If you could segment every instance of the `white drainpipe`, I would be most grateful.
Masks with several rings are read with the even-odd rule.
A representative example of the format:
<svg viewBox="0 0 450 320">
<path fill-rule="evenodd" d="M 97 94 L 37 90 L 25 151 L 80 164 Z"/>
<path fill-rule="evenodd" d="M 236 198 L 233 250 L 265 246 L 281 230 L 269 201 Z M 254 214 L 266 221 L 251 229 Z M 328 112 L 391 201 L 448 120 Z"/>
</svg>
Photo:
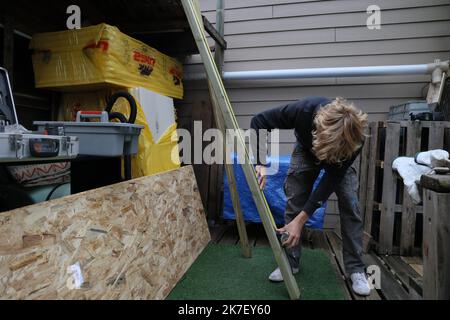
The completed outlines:
<svg viewBox="0 0 450 320">
<path fill-rule="evenodd" d="M 378 76 L 411 75 L 420 75 L 433 74 L 433 83 L 439 82 L 443 72 L 449 72 L 449 61 L 443 62 L 436 60 L 435 63 L 428 64 L 410 65 L 377 66 L 361 67 L 350 67 L 328 68 L 295 69 L 275 70 L 247 71 L 223 72 L 223 79 L 227 81 L 232 80 L 265 80 L 286 79 L 319 78 L 342 77 L 355 77 Z M 205 74 L 186 74 L 186 80 L 201 80 L 205 79 Z"/>
</svg>

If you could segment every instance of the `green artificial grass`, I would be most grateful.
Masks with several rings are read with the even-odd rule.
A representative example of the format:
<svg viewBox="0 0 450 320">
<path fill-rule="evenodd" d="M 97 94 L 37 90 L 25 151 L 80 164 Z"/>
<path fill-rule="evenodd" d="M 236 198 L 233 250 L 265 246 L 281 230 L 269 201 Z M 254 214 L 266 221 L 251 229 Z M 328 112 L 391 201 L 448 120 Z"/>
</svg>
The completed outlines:
<svg viewBox="0 0 450 320">
<path fill-rule="evenodd" d="M 285 285 L 281 283 L 271 283 L 268 279 L 269 274 L 277 267 L 270 247 L 263 247 L 253 248 L 253 258 L 247 259 L 242 256 L 240 246 L 214 245 L 209 245 L 188 271 L 169 296 L 168 300 L 285 300 L 289 299 Z M 300 272 L 296 277 L 302 294 L 301 299 L 306 300 L 344 300 L 344 292 L 327 254 L 320 250 L 311 250 L 303 249 Z"/>
</svg>

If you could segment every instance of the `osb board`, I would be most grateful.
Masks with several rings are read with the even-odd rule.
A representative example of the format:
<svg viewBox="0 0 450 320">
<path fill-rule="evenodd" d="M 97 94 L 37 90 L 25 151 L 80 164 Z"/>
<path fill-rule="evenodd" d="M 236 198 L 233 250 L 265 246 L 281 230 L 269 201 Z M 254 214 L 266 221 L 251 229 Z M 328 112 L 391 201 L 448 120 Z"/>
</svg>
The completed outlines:
<svg viewBox="0 0 450 320">
<path fill-rule="evenodd" d="M 162 299 L 166 297 L 210 241 L 210 237 L 201 200 L 192 167 L 186 167 L 167 173 L 143 178 L 0 214 L 0 299 Z M 78 289 L 68 268 L 78 263 L 84 282 Z"/>
</svg>

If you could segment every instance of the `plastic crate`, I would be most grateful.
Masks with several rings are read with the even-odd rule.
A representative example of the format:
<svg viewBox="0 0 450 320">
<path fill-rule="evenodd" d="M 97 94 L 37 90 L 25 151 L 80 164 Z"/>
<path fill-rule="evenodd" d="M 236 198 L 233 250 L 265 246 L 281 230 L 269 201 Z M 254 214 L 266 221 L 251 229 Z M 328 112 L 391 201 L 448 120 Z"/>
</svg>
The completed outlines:
<svg viewBox="0 0 450 320">
<path fill-rule="evenodd" d="M 418 100 L 420 101 L 412 101 L 399 105 L 391 107 L 389 113 L 388 120 L 394 121 L 398 121 L 409 120 L 411 119 L 410 115 L 413 114 L 417 115 L 418 114 L 431 112 L 430 111 L 427 101 Z"/>
</svg>

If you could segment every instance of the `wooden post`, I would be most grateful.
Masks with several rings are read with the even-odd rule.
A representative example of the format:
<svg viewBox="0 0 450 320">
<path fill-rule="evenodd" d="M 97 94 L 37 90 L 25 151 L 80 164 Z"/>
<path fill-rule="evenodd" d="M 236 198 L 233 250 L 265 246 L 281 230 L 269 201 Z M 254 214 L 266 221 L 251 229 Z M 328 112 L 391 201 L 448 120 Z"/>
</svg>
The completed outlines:
<svg viewBox="0 0 450 320">
<path fill-rule="evenodd" d="M 217 0 L 216 17 L 216 28 L 218 33 L 222 38 L 224 35 L 224 29 L 225 25 L 224 20 L 224 0 Z M 222 45 L 217 42 L 215 44 L 215 60 L 218 70 L 221 71 L 224 61 L 224 53 L 225 51 Z"/>
<path fill-rule="evenodd" d="M 250 246 L 246 229 L 244 217 L 241 208 L 240 202 L 233 166 L 232 164 L 225 164 L 226 173 L 228 178 L 229 184 L 230 193 L 236 218 L 237 227 L 244 257 L 251 258 L 252 254 L 251 246 Z M 219 112 L 220 108 L 218 105 L 217 99 L 213 90 L 210 82 L 208 78 L 208 83 L 210 94 L 212 106 L 213 113 L 216 124 L 218 128 L 222 133 L 224 138 L 226 133 L 226 129 L 224 125 L 224 121 L 221 113 Z M 201 14 L 200 8 L 197 2 L 196 7 L 197 16 L 200 16 Z M 226 149 L 226 145 L 224 145 L 223 154 L 225 155 Z M 219 172 L 223 175 L 223 170 Z M 217 170 L 214 174 L 218 174 Z"/>
<path fill-rule="evenodd" d="M 400 124 L 398 123 L 388 122 L 386 130 L 385 155 L 384 164 L 383 193 L 380 227 L 380 243 L 379 254 L 392 254 L 393 246 L 394 223 L 395 219 L 395 207 L 397 179 L 393 172 L 392 165 L 399 153 Z"/>
<path fill-rule="evenodd" d="M 219 72 L 213 58 L 208 45 L 202 23 L 202 19 L 196 8 L 199 8 L 198 1 L 192 0 L 182 0 L 182 3 L 206 70 L 209 81 L 220 110 L 216 110 L 223 115 L 225 128 L 233 129 L 237 131 L 238 144 L 241 150 L 245 150 L 245 164 L 242 165 L 244 172 L 270 243 L 277 263 L 280 268 L 286 286 L 291 299 L 300 299 L 300 290 L 294 277 L 286 255 L 279 242 L 275 230 L 276 226 L 271 212 L 264 195 L 259 186 L 255 171 L 252 164 L 245 142 L 239 130 L 239 127 Z"/>
<path fill-rule="evenodd" d="M 402 225 L 400 244 L 400 254 L 406 256 L 411 256 L 413 252 L 415 239 L 416 213 L 416 206 L 413 202 L 405 187 L 403 196 L 402 219 L 401 227 Z M 421 141 L 421 134 L 422 132 L 420 122 L 411 122 L 407 127 L 407 140 L 406 157 L 414 157 L 420 151 Z"/>
<path fill-rule="evenodd" d="M 427 189 L 425 192 L 424 206 L 423 247 L 424 268 L 423 287 L 423 298 L 427 300 L 450 300 L 450 238 L 450 193 L 440 193 Z"/>
<path fill-rule="evenodd" d="M 239 194 L 237 189 L 237 185 L 234 172 L 233 164 L 225 163 L 225 170 L 227 175 L 229 186 L 230 193 L 235 214 L 238 231 L 244 257 L 248 258 L 252 258 L 252 250 L 249 241 L 247 232 L 243 213 L 241 209 Z M 226 131 L 224 125 L 224 121 L 219 111 L 217 100 L 214 95 L 211 87 L 209 87 L 213 106 L 213 111 L 218 128 L 222 133 L 224 138 L 226 138 Z M 226 145 L 224 142 L 224 155 L 226 160 Z"/>
<path fill-rule="evenodd" d="M 210 187 L 210 195 L 213 196 L 213 203 L 210 205 L 215 207 L 210 209 L 216 213 L 218 220 L 221 218 L 221 214 L 223 210 L 223 205 L 224 175 L 224 165 L 220 164 L 216 164 L 211 166 Z M 224 4 L 223 0 L 217 0 L 216 17 L 216 22 L 215 27 L 219 36 L 223 38 L 224 34 Z M 224 53 L 224 49 L 219 42 L 215 42 L 215 61 L 219 72 L 222 72 Z M 218 129 L 217 118 L 214 112 L 214 107 L 212 107 L 216 126 Z M 211 101 L 214 99 L 211 97 Z M 246 254 L 243 255 L 247 256 Z"/>
</svg>

